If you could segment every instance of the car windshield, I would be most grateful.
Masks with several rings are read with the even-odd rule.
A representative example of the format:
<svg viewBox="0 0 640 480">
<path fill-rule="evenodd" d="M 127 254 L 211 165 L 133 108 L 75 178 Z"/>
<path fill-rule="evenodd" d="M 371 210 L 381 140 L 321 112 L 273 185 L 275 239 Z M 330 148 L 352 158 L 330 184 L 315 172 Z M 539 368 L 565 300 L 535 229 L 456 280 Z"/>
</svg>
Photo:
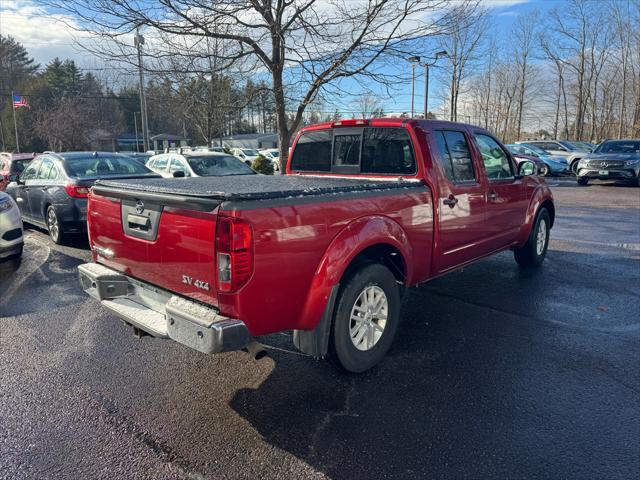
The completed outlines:
<svg viewBox="0 0 640 480">
<path fill-rule="evenodd" d="M 69 176 L 74 178 L 95 177 L 135 174 L 141 174 L 152 173 L 139 161 L 126 156 L 99 156 L 97 157 L 91 156 L 89 157 L 82 157 L 70 158 L 65 160 L 65 167 Z"/>
<path fill-rule="evenodd" d="M 620 140 L 618 141 L 606 141 L 601 144 L 595 149 L 594 153 L 616 153 L 635 154 L 640 153 L 640 140 Z"/>
<path fill-rule="evenodd" d="M 245 155 L 250 156 L 256 156 L 259 154 L 257 150 L 249 149 L 242 149 L 242 151 Z"/>
<path fill-rule="evenodd" d="M 559 141 L 557 142 L 566 148 L 566 149 L 570 151 L 574 151 L 577 150 L 577 147 L 569 142 L 565 141 Z"/>
<path fill-rule="evenodd" d="M 215 176 L 244 175 L 254 174 L 257 173 L 243 162 L 234 157 L 227 155 L 212 155 L 208 156 L 188 156 L 187 160 L 190 166 L 197 176 Z"/>
<path fill-rule="evenodd" d="M 279 151 L 273 151 L 269 152 L 272 157 L 277 158 L 279 157 Z"/>
<path fill-rule="evenodd" d="M 528 144 L 526 144 L 525 147 L 538 155 L 549 155 L 549 153 L 543 149 L 534 145 Z"/>
</svg>

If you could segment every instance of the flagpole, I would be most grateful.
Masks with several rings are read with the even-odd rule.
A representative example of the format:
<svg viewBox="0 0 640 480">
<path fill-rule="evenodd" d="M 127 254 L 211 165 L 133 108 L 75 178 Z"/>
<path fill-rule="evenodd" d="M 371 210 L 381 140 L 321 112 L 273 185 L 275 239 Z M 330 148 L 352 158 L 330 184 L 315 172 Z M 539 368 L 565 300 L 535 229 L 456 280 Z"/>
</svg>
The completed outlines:
<svg viewBox="0 0 640 480">
<path fill-rule="evenodd" d="M 4 134 L 4 127 L 1 117 L 0 120 L 0 139 L 2 143 L 2 151 L 6 151 L 5 139 Z"/>
<path fill-rule="evenodd" d="M 17 124 L 15 111 L 16 109 L 13 102 L 14 98 L 14 93 L 12 90 L 11 95 L 11 102 L 13 113 L 14 126 L 15 130 L 16 146 L 17 153 L 20 153 Z"/>
</svg>

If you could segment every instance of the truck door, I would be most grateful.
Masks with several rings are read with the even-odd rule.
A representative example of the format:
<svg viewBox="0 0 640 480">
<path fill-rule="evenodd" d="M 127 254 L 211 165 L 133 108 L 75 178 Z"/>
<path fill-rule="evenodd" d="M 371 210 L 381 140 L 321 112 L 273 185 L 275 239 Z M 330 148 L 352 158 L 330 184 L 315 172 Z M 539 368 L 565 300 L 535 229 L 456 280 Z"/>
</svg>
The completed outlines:
<svg viewBox="0 0 640 480">
<path fill-rule="evenodd" d="M 436 271 L 443 272 L 461 265 L 487 253 L 484 243 L 490 232 L 484 221 L 486 200 L 483 179 L 478 173 L 479 168 L 474 162 L 469 144 L 469 140 L 462 130 L 434 130 L 432 136 L 435 144 L 431 150 L 436 152 L 435 156 L 440 168 L 439 191 L 437 202 L 439 217 L 438 254 L 436 261 Z"/>
<path fill-rule="evenodd" d="M 524 223 L 527 206 L 523 182 L 521 178 L 516 175 L 516 168 L 509 155 L 497 140 L 483 132 L 474 132 L 475 147 L 482 160 L 487 181 L 485 219 L 488 228 L 491 232 L 488 242 L 492 251 L 510 245 L 517 239 L 520 229 Z"/>
</svg>

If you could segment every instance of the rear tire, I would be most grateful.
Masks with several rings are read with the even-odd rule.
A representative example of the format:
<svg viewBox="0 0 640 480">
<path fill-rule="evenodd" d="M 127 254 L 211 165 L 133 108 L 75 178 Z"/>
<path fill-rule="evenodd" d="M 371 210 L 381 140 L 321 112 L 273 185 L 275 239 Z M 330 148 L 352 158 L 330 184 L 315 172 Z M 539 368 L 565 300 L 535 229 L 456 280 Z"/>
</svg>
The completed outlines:
<svg viewBox="0 0 640 480">
<path fill-rule="evenodd" d="M 373 367 L 380 362 L 390 347 L 398 327 L 400 311 L 400 292 L 395 277 L 388 268 L 379 264 L 372 264 L 363 267 L 352 276 L 342 288 L 337 301 L 332 328 L 332 347 L 339 362 L 344 369 L 353 373 L 361 373 Z"/>
<path fill-rule="evenodd" d="M 60 223 L 54 208 L 52 205 L 47 208 L 46 222 L 50 237 L 55 244 L 61 245 L 65 242 L 66 235 Z"/>
<path fill-rule="evenodd" d="M 549 213 L 544 207 L 539 211 L 526 244 L 522 247 L 514 250 L 514 257 L 516 261 L 521 267 L 530 268 L 535 268 L 540 266 L 546 256 L 549 240 L 550 225 L 551 225 Z"/>
<path fill-rule="evenodd" d="M 578 186 L 579 185 L 584 186 L 588 184 L 589 180 L 590 179 L 583 177 L 581 177 L 577 179 Z"/>
<path fill-rule="evenodd" d="M 539 176 L 544 177 L 549 176 L 551 172 L 551 171 L 550 167 L 546 164 L 542 164 L 544 165 L 539 169 Z"/>
</svg>

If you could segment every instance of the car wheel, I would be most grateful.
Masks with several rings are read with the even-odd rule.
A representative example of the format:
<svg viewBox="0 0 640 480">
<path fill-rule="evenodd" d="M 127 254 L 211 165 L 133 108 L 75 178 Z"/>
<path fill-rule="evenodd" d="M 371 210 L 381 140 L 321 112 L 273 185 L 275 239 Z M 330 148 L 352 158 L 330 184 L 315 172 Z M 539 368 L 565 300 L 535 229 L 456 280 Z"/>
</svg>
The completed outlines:
<svg viewBox="0 0 640 480">
<path fill-rule="evenodd" d="M 577 175 L 577 171 L 579 162 L 579 159 L 575 160 L 571 163 L 570 168 L 571 172 L 575 175 Z"/>
<path fill-rule="evenodd" d="M 523 267 L 537 267 L 541 265 L 546 255 L 549 241 L 550 225 L 551 225 L 549 213 L 544 207 L 538 213 L 529 237 L 526 244 L 523 247 L 514 249 L 514 256 L 517 263 Z"/>
<path fill-rule="evenodd" d="M 545 177 L 549 175 L 551 170 L 550 171 L 550 167 L 546 164 L 542 164 L 544 165 L 540 166 L 538 173 L 539 176 Z"/>
<path fill-rule="evenodd" d="M 351 373 L 361 373 L 375 366 L 384 356 L 392 343 L 399 322 L 400 308 L 400 292 L 395 278 L 389 269 L 382 265 L 375 264 L 364 267 L 352 276 L 343 287 L 339 296 L 333 323 L 332 336 L 332 344 L 335 355 L 343 368 Z"/>
<path fill-rule="evenodd" d="M 587 185 L 589 181 L 589 179 L 585 177 L 581 177 L 577 178 L 577 183 L 582 186 Z"/>
<path fill-rule="evenodd" d="M 46 222 L 48 231 L 51 238 L 53 242 L 60 245 L 64 242 L 65 235 L 54 208 L 53 206 L 49 206 L 47 210 Z"/>
</svg>

